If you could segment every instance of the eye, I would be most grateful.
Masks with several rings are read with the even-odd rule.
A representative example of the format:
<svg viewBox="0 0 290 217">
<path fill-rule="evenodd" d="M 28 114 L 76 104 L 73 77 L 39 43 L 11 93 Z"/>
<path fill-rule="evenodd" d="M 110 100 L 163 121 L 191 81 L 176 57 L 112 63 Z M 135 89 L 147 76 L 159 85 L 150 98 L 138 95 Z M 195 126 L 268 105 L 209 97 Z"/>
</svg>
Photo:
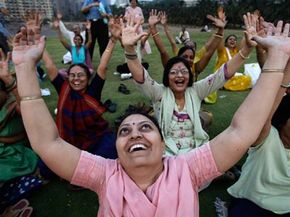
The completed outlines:
<svg viewBox="0 0 290 217">
<path fill-rule="evenodd" d="M 125 136 L 129 134 L 130 130 L 128 127 L 122 127 L 119 131 L 118 135 L 121 136 Z"/>
<path fill-rule="evenodd" d="M 153 127 L 149 124 L 145 123 L 141 125 L 140 129 L 141 131 L 145 131 L 146 132 L 151 130 L 152 128 Z"/>
</svg>

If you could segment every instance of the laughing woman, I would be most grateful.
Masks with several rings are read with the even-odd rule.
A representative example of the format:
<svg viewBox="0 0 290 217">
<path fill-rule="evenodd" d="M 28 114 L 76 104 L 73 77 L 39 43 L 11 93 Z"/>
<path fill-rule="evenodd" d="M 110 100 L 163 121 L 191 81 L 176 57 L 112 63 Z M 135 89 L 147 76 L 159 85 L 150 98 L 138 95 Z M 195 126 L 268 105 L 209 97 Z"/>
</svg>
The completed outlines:
<svg viewBox="0 0 290 217">
<path fill-rule="evenodd" d="M 157 217 L 166 216 L 170 217 L 193 216 L 197 217 L 199 213 L 198 202 L 198 188 L 210 180 L 228 169 L 240 159 L 249 147 L 257 138 L 269 114 L 284 75 L 283 71 L 289 58 L 285 51 L 290 51 L 289 25 L 287 24 L 282 33 L 282 22 L 279 22 L 275 31 L 275 36 L 270 36 L 263 38 L 248 34 L 249 37 L 266 47 L 269 54 L 258 82 L 236 113 L 230 126 L 224 131 L 208 143 L 186 154 L 175 157 L 163 157 L 164 145 L 164 140 L 156 122 L 151 117 L 140 114 L 132 114 L 124 118 L 118 130 L 116 144 L 119 160 L 113 160 L 105 159 L 99 156 L 92 155 L 79 149 L 65 141 L 59 136 L 57 128 L 40 94 L 40 89 L 34 70 L 36 62 L 41 58 L 45 45 L 45 41 L 42 37 L 39 42 L 33 45 L 33 38 L 38 38 L 38 35 L 30 35 L 30 42 L 26 41 L 24 36 L 20 33 L 14 38 L 13 58 L 18 80 L 22 115 L 29 138 L 34 149 L 50 168 L 60 176 L 78 185 L 91 189 L 98 194 L 100 207 L 98 216 L 139 216 L 143 217 L 153 216 Z M 131 39 L 133 33 L 129 24 L 123 31 L 122 37 Z M 244 18 L 247 25 L 252 25 L 251 29 L 255 29 L 255 21 L 250 14 Z M 179 69 L 176 74 L 184 74 L 185 70 Z M 134 34 L 137 40 L 140 36 Z"/>
</svg>

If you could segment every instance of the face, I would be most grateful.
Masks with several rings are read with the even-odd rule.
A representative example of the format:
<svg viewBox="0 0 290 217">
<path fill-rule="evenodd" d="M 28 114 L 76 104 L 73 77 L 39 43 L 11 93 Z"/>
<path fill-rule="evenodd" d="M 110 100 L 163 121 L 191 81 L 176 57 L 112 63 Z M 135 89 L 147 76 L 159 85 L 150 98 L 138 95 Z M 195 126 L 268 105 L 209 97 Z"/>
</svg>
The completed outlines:
<svg viewBox="0 0 290 217">
<path fill-rule="evenodd" d="M 186 67 L 182 62 L 181 62 L 174 64 L 170 70 L 169 75 L 169 86 L 173 92 L 174 93 L 184 93 L 188 85 L 189 79 L 189 73 L 190 73 Z"/>
<path fill-rule="evenodd" d="M 76 91 L 80 91 L 82 92 L 86 90 L 88 83 L 88 78 L 86 73 L 84 69 L 79 66 L 75 66 L 73 67 L 72 67 L 69 73 L 68 77 L 69 83 L 72 89 Z"/>
<path fill-rule="evenodd" d="M 226 43 L 226 47 L 231 48 L 235 48 L 237 45 L 237 40 L 234 36 L 230 36 L 227 41 Z"/>
<path fill-rule="evenodd" d="M 140 114 L 134 114 L 127 117 L 121 124 L 118 130 L 116 144 L 119 159 L 122 166 L 126 169 L 139 167 L 146 166 L 160 166 L 162 163 L 162 157 L 164 149 L 164 143 L 158 130 L 158 129 L 152 121 L 146 117 Z"/>
<path fill-rule="evenodd" d="M 78 36 L 75 36 L 74 38 L 74 42 L 77 47 L 80 47 L 82 44 L 82 38 Z"/>
<path fill-rule="evenodd" d="M 191 67 L 192 67 L 194 59 L 194 55 L 195 56 L 192 50 L 190 49 L 189 49 L 185 50 L 186 51 L 182 54 L 180 56 L 184 58 L 189 62 L 190 66 Z"/>
<path fill-rule="evenodd" d="M 131 4 L 131 8 L 132 6 L 133 8 L 137 6 L 137 4 L 136 0 L 132 0 L 130 4 Z"/>
<path fill-rule="evenodd" d="M 73 29 L 74 34 L 80 34 L 81 30 L 79 25 L 75 25 L 74 24 Z"/>
</svg>

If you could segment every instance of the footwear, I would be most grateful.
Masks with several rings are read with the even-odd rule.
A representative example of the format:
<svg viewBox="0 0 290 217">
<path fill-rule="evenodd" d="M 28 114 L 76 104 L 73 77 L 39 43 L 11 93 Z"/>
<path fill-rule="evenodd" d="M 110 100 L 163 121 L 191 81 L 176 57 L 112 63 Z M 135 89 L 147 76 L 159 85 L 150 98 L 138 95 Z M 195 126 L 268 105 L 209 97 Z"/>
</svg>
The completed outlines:
<svg viewBox="0 0 290 217">
<path fill-rule="evenodd" d="M 6 208 L 4 212 L 1 216 L 6 217 L 15 217 L 17 216 L 28 207 L 29 203 L 28 200 L 24 199 L 19 200 L 16 204 L 15 204 Z"/>
<path fill-rule="evenodd" d="M 126 89 L 128 88 L 123 84 L 120 84 L 119 88 L 118 86 L 118 91 L 122 93 L 127 95 L 130 94 L 130 90 Z"/>
<path fill-rule="evenodd" d="M 124 73 L 120 75 L 121 79 L 122 80 L 126 80 L 132 78 L 132 74 L 130 73 Z"/>
<path fill-rule="evenodd" d="M 33 211 L 33 208 L 31 207 L 27 207 L 20 213 L 19 217 L 30 217 Z"/>
<path fill-rule="evenodd" d="M 107 100 L 103 103 L 104 107 L 106 107 L 107 110 L 112 113 L 116 112 L 117 104 L 113 102 L 109 99 Z"/>
</svg>

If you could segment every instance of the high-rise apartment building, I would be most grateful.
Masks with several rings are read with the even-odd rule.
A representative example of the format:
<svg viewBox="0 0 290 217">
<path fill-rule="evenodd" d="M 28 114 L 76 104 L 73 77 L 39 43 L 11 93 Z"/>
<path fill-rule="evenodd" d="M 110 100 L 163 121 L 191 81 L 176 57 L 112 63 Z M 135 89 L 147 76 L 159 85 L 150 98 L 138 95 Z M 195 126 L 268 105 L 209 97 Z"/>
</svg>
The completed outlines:
<svg viewBox="0 0 290 217">
<path fill-rule="evenodd" d="M 13 18 L 15 20 L 20 20 L 23 15 L 27 12 L 25 11 L 34 9 L 42 12 L 44 18 L 52 19 L 53 17 L 53 6 L 51 0 L 5 0 L 6 6 L 9 10 L 10 14 Z"/>
</svg>

